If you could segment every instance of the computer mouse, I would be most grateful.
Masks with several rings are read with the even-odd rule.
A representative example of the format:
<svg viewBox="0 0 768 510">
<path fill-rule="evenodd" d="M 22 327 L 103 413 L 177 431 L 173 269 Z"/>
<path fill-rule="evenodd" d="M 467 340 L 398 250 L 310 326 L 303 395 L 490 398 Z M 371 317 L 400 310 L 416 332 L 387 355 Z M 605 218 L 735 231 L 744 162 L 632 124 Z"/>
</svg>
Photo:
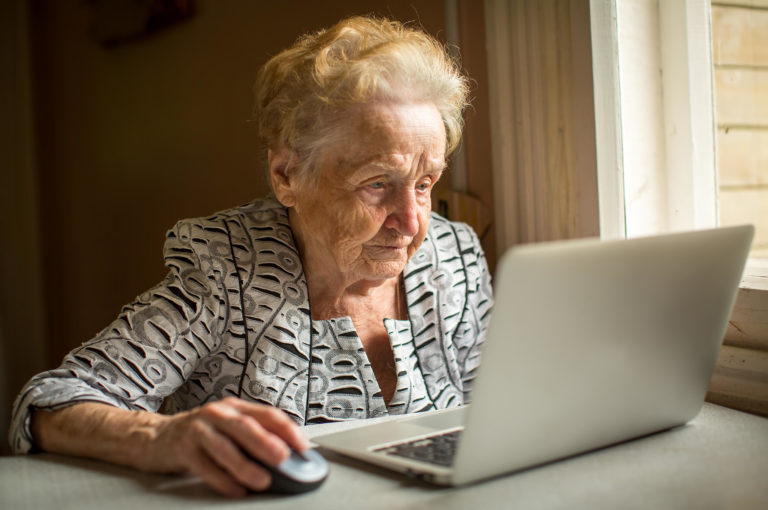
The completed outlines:
<svg viewBox="0 0 768 510">
<path fill-rule="evenodd" d="M 263 492 L 282 494 L 296 494 L 310 491 L 319 487 L 325 480 L 329 473 L 328 463 L 320 453 L 313 449 L 302 452 L 292 450 L 290 457 L 276 467 L 268 465 L 257 459 L 253 458 L 253 460 L 269 471 L 272 477 L 271 485 Z"/>
</svg>

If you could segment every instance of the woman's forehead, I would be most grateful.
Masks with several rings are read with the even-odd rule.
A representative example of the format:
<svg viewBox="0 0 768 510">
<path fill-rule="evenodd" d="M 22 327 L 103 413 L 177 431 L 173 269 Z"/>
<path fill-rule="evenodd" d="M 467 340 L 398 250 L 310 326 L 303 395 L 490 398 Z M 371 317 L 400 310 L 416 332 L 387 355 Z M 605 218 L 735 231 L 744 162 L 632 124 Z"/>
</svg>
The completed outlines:
<svg viewBox="0 0 768 510">
<path fill-rule="evenodd" d="M 376 135 L 389 132 L 412 131 L 420 131 L 445 134 L 445 130 L 442 118 L 436 106 L 431 102 L 395 101 L 377 101 L 356 105 L 347 110 L 346 120 L 343 116 L 341 120 L 348 127 L 364 134 L 368 133 Z"/>
<path fill-rule="evenodd" d="M 445 154 L 445 130 L 441 116 L 432 103 L 373 103 L 358 106 L 348 111 L 346 116 L 338 120 L 340 131 L 328 148 L 330 152 L 335 152 L 341 162 L 354 166 L 375 162 L 383 164 L 396 164 L 400 155 L 417 153 L 425 155 L 434 164 L 442 164 Z"/>
</svg>

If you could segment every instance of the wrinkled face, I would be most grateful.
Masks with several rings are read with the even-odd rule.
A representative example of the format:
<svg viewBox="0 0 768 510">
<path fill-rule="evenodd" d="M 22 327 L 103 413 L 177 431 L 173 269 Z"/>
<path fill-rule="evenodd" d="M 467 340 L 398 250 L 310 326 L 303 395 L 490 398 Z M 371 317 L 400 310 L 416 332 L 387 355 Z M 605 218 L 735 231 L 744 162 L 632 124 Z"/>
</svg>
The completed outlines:
<svg viewBox="0 0 768 510">
<path fill-rule="evenodd" d="M 314 178 L 292 182 L 288 202 L 292 202 L 291 220 L 297 235 L 306 267 L 327 272 L 329 277 L 342 276 L 348 280 L 380 280 L 397 276 L 425 238 L 431 206 L 430 195 L 445 166 L 445 129 L 438 110 L 432 103 L 379 102 L 355 107 L 345 119 L 339 141 L 330 145 L 317 159 Z M 285 205 L 290 205 L 280 197 L 281 192 L 276 189 L 277 196 Z"/>
</svg>

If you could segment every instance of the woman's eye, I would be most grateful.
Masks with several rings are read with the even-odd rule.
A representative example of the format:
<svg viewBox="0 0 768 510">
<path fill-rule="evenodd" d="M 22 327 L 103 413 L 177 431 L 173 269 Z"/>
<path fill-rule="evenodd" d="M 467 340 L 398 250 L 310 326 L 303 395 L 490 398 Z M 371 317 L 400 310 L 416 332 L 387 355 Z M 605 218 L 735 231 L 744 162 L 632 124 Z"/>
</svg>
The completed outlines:
<svg viewBox="0 0 768 510">
<path fill-rule="evenodd" d="M 377 181 L 367 185 L 372 189 L 377 189 L 375 190 L 383 189 L 385 185 L 385 184 L 383 181 Z"/>
<path fill-rule="evenodd" d="M 416 188 L 420 191 L 427 191 L 431 188 L 431 183 L 427 181 L 417 184 Z"/>
</svg>

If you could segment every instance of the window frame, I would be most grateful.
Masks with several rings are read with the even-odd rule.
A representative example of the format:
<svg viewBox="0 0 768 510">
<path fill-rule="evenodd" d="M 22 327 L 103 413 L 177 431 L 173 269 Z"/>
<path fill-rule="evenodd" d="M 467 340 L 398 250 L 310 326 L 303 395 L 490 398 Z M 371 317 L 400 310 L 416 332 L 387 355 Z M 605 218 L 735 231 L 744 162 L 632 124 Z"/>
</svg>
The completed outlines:
<svg viewBox="0 0 768 510">
<path fill-rule="evenodd" d="M 573 116 L 573 125 L 564 127 L 577 133 L 582 143 L 591 143 L 584 135 L 592 132 L 593 161 L 582 157 L 569 176 L 583 192 L 585 182 L 596 181 L 596 194 L 580 193 L 581 210 L 597 209 L 597 217 L 583 221 L 578 229 L 564 231 L 571 237 L 584 237 L 594 230 L 604 239 L 713 227 L 717 225 L 717 159 L 710 0 L 685 0 L 670 2 L 647 0 L 589 0 L 554 3 L 557 15 L 570 17 L 572 48 L 563 43 L 554 51 L 571 52 L 573 65 L 590 65 L 592 81 L 574 84 L 574 97 L 584 98 L 584 90 L 589 89 L 593 116 Z M 546 111 L 547 105 L 534 104 L 524 116 L 515 102 L 532 103 L 548 99 L 511 82 L 527 72 L 539 72 L 543 66 L 529 56 L 522 63 L 515 35 L 545 21 L 542 4 L 521 0 L 485 0 L 490 95 L 496 240 L 498 254 L 514 244 L 555 239 L 552 227 L 540 228 L 542 211 L 535 203 L 544 199 L 547 207 L 557 203 L 559 189 L 521 189 L 521 183 L 528 182 L 539 151 L 552 149 L 544 144 L 520 144 L 516 141 L 526 123 L 536 123 L 528 118 Z M 709 396 L 712 401 L 768 416 L 768 264 L 748 261 Z M 632 58 L 645 60 L 634 72 L 646 73 L 639 81 L 662 96 L 655 107 L 661 109 L 641 121 L 649 136 L 631 132 L 638 125 L 625 108 L 628 103 L 638 99 L 620 85 L 631 77 Z M 637 185 L 626 181 L 626 171 L 632 171 L 638 150 L 627 144 L 638 144 L 644 150 L 650 145 L 660 153 L 647 180 L 654 189 L 646 202 L 636 200 Z M 643 34 L 621 29 L 619 22 L 632 9 L 629 18 L 632 23 L 638 15 L 644 18 Z M 642 207 L 658 220 L 645 225 L 634 225 L 630 207 Z M 585 38 L 589 53 L 588 59 L 578 55 Z M 556 73 L 544 77 L 553 81 L 560 77 Z M 534 225 L 533 232 L 525 230 L 526 225 Z"/>
<path fill-rule="evenodd" d="M 661 2 L 649 0 L 590 0 L 591 28 L 595 98 L 595 118 L 598 156 L 597 167 L 600 192 L 601 234 L 603 238 L 636 236 L 715 227 L 717 223 L 717 178 L 716 131 L 709 3 L 704 0 Z"/>
</svg>

